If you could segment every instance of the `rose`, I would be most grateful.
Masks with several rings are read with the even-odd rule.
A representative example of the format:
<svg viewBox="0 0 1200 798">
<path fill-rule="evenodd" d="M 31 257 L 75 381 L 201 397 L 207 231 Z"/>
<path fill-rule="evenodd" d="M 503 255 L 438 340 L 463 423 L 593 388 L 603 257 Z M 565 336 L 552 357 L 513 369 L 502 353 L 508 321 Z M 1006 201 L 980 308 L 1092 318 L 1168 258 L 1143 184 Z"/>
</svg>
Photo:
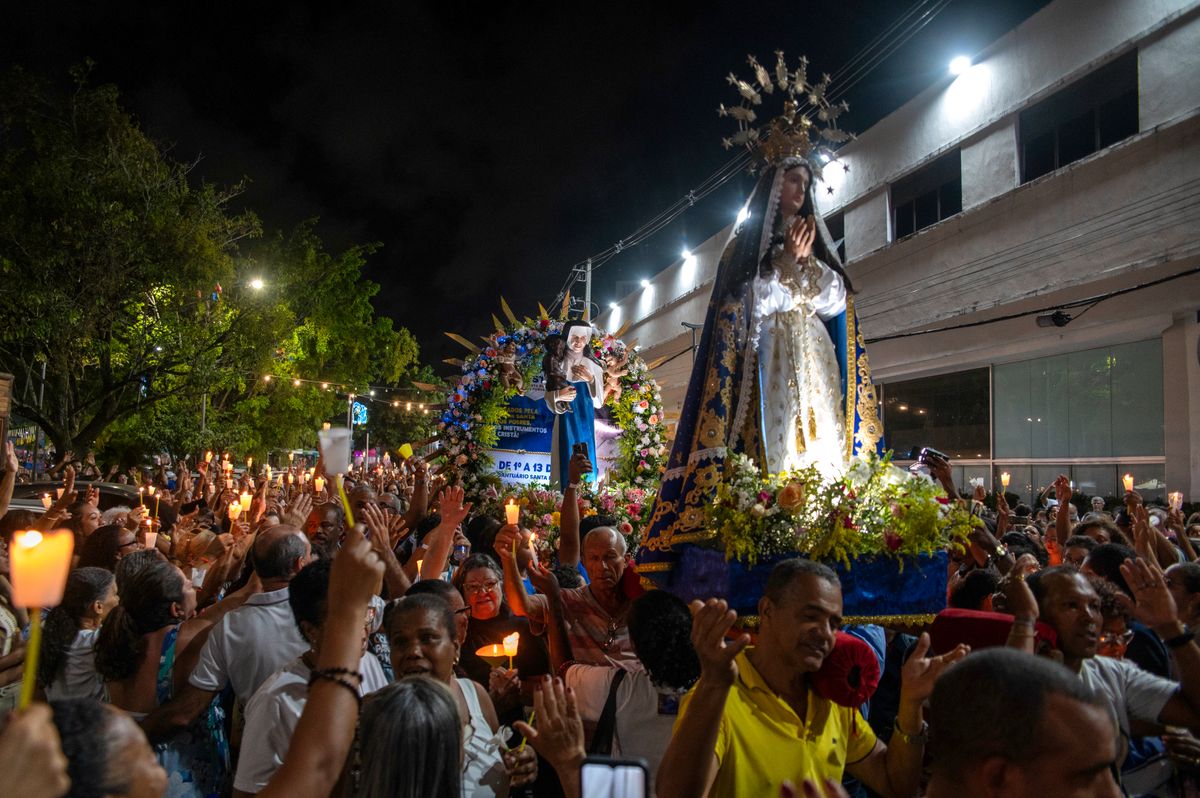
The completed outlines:
<svg viewBox="0 0 1200 798">
<path fill-rule="evenodd" d="M 756 518 L 762 518 L 766 512 L 766 508 L 760 503 L 755 503 L 750 509 L 750 514 Z"/>
<path fill-rule="evenodd" d="M 541 519 L 541 523 L 543 527 L 550 526 L 553 521 L 551 514 L 544 514 Z"/>
<path fill-rule="evenodd" d="M 644 410 L 648 408 L 650 403 L 646 400 L 641 400 L 637 406 Z"/>
<path fill-rule="evenodd" d="M 461 454 L 456 457 L 455 462 L 457 466 L 461 466 L 465 464 L 468 459 L 465 454 Z"/>
<path fill-rule="evenodd" d="M 777 504 L 785 510 L 790 511 L 795 511 L 804 503 L 804 486 L 800 482 L 793 481 L 783 487 L 777 495 L 776 500 Z"/>
<path fill-rule="evenodd" d="M 628 535 L 632 533 L 633 529 L 632 525 L 626 521 L 620 523 L 617 528 L 619 532 L 623 535 Z"/>
<path fill-rule="evenodd" d="M 632 503 L 627 506 L 627 510 L 630 515 L 634 517 L 640 517 L 642 510 L 642 506 L 636 503 Z"/>
<path fill-rule="evenodd" d="M 903 543 L 902 539 L 897 535 L 887 531 L 884 535 L 884 541 L 890 551 L 897 551 Z"/>
</svg>

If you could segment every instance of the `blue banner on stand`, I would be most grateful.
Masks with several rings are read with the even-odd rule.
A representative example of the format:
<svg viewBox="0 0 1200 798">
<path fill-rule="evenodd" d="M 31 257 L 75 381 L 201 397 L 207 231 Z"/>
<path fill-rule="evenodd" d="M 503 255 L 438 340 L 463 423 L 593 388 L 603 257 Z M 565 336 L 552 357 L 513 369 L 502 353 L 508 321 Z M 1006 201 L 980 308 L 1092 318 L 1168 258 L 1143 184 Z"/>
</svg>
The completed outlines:
<svg viewBox="0 0 1200 798">
<path fill-rule="evenodd" d="M 509 400 L 507 418 L 496 426 L 497 444 L 489 453 L 495 464 L 495 471 L 503 483 L 510 485 L 549 484 L 551 476 L 551 453 L 554 416 L 543 400 L 544 393 L 540 379 L 522 396 L 518 395 Z"/>
<path fill-rule="evenodd" d="M 898 558 L 877 557 L 854 560 L 850 568 L 840 563 L 828 563 L 836 572 L 842 585 L 844 617 L 861 622 L 880 622 L 886 618 L 899 622 L 904 618 L 926 621 L 946 606 L 946 588 L 949 556 L 944 551 L 928 555 Z M 762 596 L 770 571 L 784 556 L 762 561 L 753 567 L 736 560 L 726 561 L 723 551 L 684 543 L 678 548 L 680 555 L 673 571 L 649 574 L 664 587 L 684 600 L 722 598 L 727 599 L 740 616 L 757 616 L 757 603 Z"/>
</svg>

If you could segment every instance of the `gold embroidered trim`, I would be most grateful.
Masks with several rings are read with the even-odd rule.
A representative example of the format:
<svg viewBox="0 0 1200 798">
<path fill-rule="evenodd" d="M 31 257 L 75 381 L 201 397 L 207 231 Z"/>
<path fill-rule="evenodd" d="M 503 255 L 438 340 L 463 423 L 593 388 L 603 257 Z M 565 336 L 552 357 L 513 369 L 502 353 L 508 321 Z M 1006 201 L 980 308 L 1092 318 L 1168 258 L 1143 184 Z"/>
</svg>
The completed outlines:
<svg viewBox="0 0 1200 798">
<path fill-rule="evenodd" d="M 843 625 L 915 626 L 925 626 L 933 623 L 937 615 L 933 614 L 899 614 L 895 615 L 876 615 L 846 616 L 843 620 Z M 746 629 L 757 629 L 760 624 L 760 618 L 756 615 L 739 616 L 736 626 Z"/>
<path fill-rule="evenodd" d="M 845 429 L 846 449 L 846 460 L 849 461 L 854 456 L 854 444 L 856 436 L 854 423 L 856 395 L 854 374 L 855 376 L 857 329 L 853 296 L 847 291 L 845 316 L 847 344 L 846 361 L 846 425 Z"/>
<path fill-rule="evenodd" d="M 661 562 L 657 563 L 648 563 L 638 564 L 637 567 L 639 574 L 644 573 L 665 572 L 673 569 L 674 564 L 667 562 Z"/>
</svg>

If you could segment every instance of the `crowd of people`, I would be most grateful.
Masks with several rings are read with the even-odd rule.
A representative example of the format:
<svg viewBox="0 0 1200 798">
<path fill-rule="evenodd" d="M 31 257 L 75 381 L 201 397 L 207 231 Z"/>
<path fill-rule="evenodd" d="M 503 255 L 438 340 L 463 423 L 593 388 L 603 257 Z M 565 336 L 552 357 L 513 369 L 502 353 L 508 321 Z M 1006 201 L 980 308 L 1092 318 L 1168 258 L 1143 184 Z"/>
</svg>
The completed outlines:
<svg viewBox="0 0 1200 798">
<path fill-rule="evenodd" d="M 617 789 L 619 762 L 645 768 L 647 791 L 662 796 L 889 796 L 1172 795 L 1195 791 L 1200 757 L 1200 646 L 1200 567 L 1189 536 L 1200 532 L 1179 510 L 1149 507 L 1131 490 L 1119 508 L 1076 507 L 1067 477 L 1056 480 L 1047 507 L 1009 506 L 1003 493 L 989 512 L 982 488 L 960 498 L 947 461 L 926 463 L 950 496 L 976 507 L 984 522 L 951 557 L 947 608 L 928 629 L 845 626 L 840 580 L 827 566 L 797 557 L 774 566 L 751 624 L 718 599 L 690 604 L 643 581 L 612 519 L 565 511 L 554 561 L 539 560 L 526 529 L 474 511 L 463 490 L 433 473 L 419 457 L 351 469 L 342 499 L 321 463 L 293 462 L 274 474 L 225 467 L 223 458 L 134 476 L 157 493 L 154 505 L 102 507 L 104 488 L 63 469 L 62 493 L 41 515 L 8 507 L 18 466 L 10 446 L 0 494 L 0 764 L 2 793 L 25 796 L 376 796 L 637 795 Z M 35 703 L 15 710 L 31 619 L 11 602 L 7 548 L 17 530 L 64 528 L 75 534 L 75 557 L 60 604 L 44 613 Z M 829 663 L 865 656 L 878 666 L 874 692 L 830 690 Z M 578 453 L 568 464 L 567 503 L 590 463 Z"/>
</svg>

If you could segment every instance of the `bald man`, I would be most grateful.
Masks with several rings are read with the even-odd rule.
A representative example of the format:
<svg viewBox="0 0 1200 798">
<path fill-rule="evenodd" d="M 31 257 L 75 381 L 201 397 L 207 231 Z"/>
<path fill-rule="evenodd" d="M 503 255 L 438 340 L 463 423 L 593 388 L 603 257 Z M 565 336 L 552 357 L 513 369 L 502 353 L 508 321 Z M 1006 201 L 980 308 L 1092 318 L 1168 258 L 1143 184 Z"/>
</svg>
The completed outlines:
<svg viewBox="0 0 1200 798">
<path fill-rule="evenodd" d="M 238 698 L 244 704 L 270 675 L 305 652 L 308 646 L 298 631 L 288 600 L 290 580 L 312 559 L 308 537 L 298 528 L 282 524 L 260 530 L 252 548 L 253 563 L 263 591 L 248 598 L 242 606 L 228 613 L 211 629 L 185 689 L 145 719 L 143 725 L 152 742 L 158 741 L 189 724 L 228 683 Z"/>
<path fill-rule="evenodd" d="M 528 617 L 537 632 L 549 621 L 548 601 L 561 601 L 559 615 L 564 621 L 573 659 L 579 663 L 597 665 L 617 665 L 630 669 L 641 669 L 629 636 L 627 620 L 632 601 L 621 587 L 626 567 L 626 544 L 623 536 L 612 527 L 599 527 L 586 534 L 582 546 L 583 563 L 591 583 L 583 587 L 553 590 L 548 594 L 529 595 L 519 574 L 513 544 L 521 530 L 511 525 L 500 529 L 494 545 L 504 567 L 505 596 L 514 613 Z"/>
</svg>

